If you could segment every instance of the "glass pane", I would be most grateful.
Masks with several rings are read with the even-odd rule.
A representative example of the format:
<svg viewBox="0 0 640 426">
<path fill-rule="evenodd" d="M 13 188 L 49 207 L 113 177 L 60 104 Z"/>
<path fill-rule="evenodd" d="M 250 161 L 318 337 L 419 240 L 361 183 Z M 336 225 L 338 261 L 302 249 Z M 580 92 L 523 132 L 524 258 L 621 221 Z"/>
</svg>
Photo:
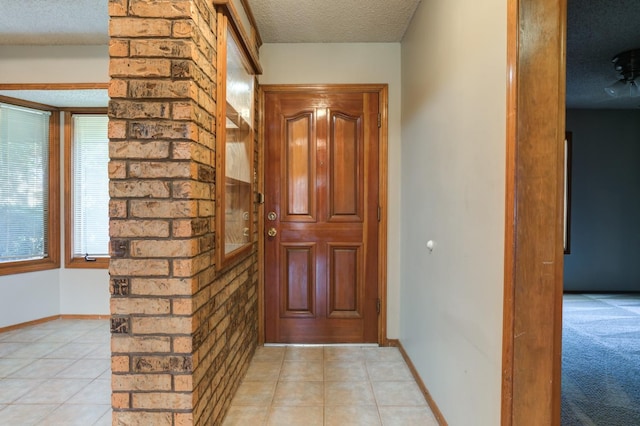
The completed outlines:
<svg viewBox="0 0 640 426">
<path fill-rule="evenodd" d="M 91 256 L 108 256 L 109 234 L 108 236 L 109 222 L 108 205 L 109 201 L 108 184 L 108 117 L 104 115 L 96 115 L 78 114 L 73 116 L 73 253 L 74 257 L 83 256 L 87 254 Z"/>
<path fill-rule="evenodd" d="M 0 103 L 0 262 L 39 259 L 47 257 L 48 186 L 49 142 L 49 112 L 35 110 Z"/>
<path fill-rule="evenodd" d="M 242 54 L 239 49 L 232 34 L 228 31 L 227 38 L 227 68 L 226 91 L 227 96 L 226 113 L 225 183 L 225 236 L 224 253 L 228 254 L 242 247 L 251 241 L 251 227 L 252 189 L 251 185 L 252 169 L 252 151 L 253 89 L 253 77 L 247 70 L 244 64 Z"/>
</svg>

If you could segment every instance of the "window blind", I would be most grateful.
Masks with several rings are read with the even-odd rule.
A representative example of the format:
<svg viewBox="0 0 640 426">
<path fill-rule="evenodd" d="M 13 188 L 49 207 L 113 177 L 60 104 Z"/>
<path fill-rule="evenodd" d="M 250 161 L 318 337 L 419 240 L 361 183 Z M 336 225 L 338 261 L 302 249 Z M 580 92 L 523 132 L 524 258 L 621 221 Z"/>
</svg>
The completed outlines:
<svg viewBox="0 0 640 426">
<path fill-rule="evenodd" d="M 73 171 L 73 257 L 89 255 L 96 257 L 108 256 L 109 232 L 109 222 L 108 205 L 109 201 L 108 184 L 108 119 L 107 115 L 82 114 L 76 114 L 72 116 L 73 134 Z"/>
<path fill-rule="evenodd" d="M 48 178 L 49 152 L 49 112 L 0 103 L 0 262 L 9 262 L 42 258 L 47 257 L 48 192 L 49 186 Z"/>
</svg>

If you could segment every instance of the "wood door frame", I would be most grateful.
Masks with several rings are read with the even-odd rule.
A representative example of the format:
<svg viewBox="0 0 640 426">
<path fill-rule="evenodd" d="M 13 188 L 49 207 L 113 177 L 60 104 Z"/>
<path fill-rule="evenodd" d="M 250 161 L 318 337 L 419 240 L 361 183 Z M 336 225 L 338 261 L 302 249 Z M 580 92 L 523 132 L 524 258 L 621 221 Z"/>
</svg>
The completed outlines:
<svg viewBox="0 0 640 426">
<path fill-rule="evenodd" d="M 503 361 L 501 422 L 502 426 L 523 425 L 560 425 L 563 261 L 563 167 L 565 120 L 565 90 L 566 0 L 507 0 L 507 58 L 508 74 L 507 97 L 507 139 L 504 308 L 503 315 Z"/>
<path fill-rule="evenodd" d="M 387 228 L 388 206 L 388 84 L 353 84 L 273 85 L 259 85 L 259 172 L 258 192 L 264 195 L 265 149 L 265 137 L 264 130 L 266 125 L 264 110 L 266 93 L 314 92 L 314 93 L 331 92 L 377 92 L 379 97 L 379 112 L 381 117 L 379 131 L 379 162 L 378 166 L 379 174 L 378 180 L 379 186 L 379 203 L 381 210 L 380 219 L 378 223 L 378 296 L 380 300 L 380 313 L 378 317 L 378 344 L 382 346 L 388 345 L 387 332 Z M 264 290 L 265 282 L 265 271 L 264 204 L 260 204 L 258 210 L 258 269 L 259 273 L 258 294 L 258 344 L 265 344 L 265 294 Z"/>
</svg>

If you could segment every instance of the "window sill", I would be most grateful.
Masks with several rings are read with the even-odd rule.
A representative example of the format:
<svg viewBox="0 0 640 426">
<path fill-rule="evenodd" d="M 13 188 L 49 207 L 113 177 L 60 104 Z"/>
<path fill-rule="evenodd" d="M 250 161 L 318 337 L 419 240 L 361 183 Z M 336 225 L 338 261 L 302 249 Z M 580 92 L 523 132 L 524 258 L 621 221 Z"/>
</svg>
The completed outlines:
<svg viewBox="0 0 640 426">
<path fill-rule="evenodd" d="M 108 269 L 109 265 L 110 258 L 106 257 L 97 257 L 92 261 L 88 261 L 83 257 L 76 257 L 71 259 L 67 259 L 65 263 L 65 267 L 71 269 Z"/>
<path fill-rule="evenodd" d="M 5 275 L 9 275 L 22 273 L 35 272 L 54 269 L 58 269 L 60 266 L 60 260 L 49 257 L 43 259 L 19 261 L 13 262 L 0 263 L 0 276 Z"/>
</svg>

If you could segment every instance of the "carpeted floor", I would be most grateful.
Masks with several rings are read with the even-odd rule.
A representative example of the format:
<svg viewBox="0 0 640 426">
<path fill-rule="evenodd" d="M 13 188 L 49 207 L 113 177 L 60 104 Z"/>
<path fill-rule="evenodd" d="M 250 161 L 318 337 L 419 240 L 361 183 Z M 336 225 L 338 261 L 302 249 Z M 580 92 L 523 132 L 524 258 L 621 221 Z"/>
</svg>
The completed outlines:
<svg viewBox="0 0 640 426">
<path fill-rule="evenodd" d="M 625 426 L 640 425 L 640 294 L 569 294 L 564 296 L 563 325 L 562 384 L 562 426 Z"/>
</svg>

